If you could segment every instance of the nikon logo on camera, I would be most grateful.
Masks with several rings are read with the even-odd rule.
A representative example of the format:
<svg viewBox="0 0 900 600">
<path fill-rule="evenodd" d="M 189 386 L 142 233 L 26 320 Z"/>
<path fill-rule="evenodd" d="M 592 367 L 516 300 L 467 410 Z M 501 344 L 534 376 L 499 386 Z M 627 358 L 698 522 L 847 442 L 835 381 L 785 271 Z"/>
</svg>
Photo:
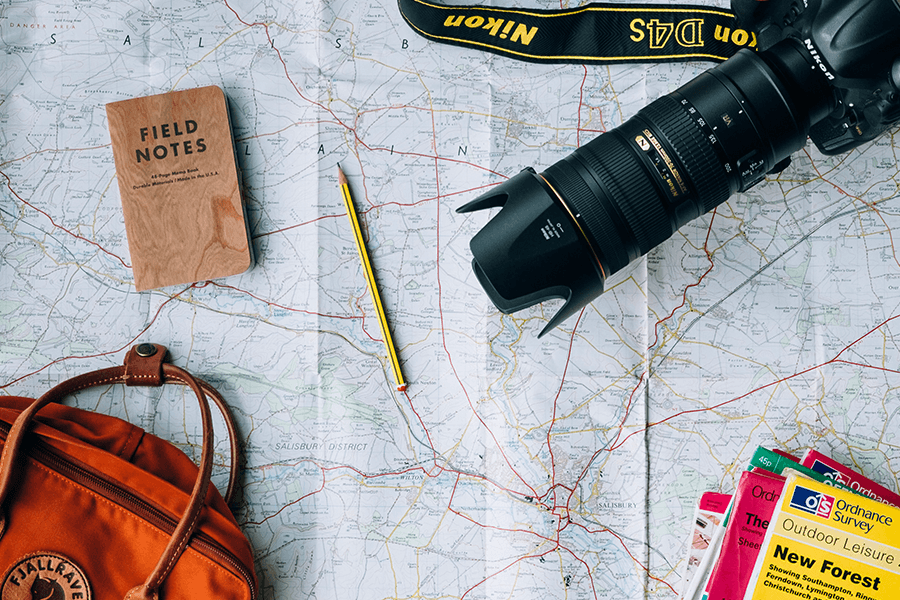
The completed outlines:
<svg viewBox="0 0 900 600">
<path fill-rule="evenodd" d="M 805 43 L 807 49 L 819 68 L 829 80 L 834 80 L 835 76 L 830 71 L 810 38 L 806 38 Z"/>
</svg>

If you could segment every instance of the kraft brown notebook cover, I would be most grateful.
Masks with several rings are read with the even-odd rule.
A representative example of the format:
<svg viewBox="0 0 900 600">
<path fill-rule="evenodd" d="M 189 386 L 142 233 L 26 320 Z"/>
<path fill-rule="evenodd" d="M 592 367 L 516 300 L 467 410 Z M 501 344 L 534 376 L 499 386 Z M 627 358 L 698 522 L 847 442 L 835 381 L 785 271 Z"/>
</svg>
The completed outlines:
<svg viewBox="0 0 900 600">
<path fill-rule="evenodd" d="M 142 290 L 224 277 L 247 271 L 253 261 L 245 212 L 242 201 L 226 99 L 222 90 L 217 85 L 109 103 L 106 107 L 113 152 L 136 288 Z"/>
</svg>

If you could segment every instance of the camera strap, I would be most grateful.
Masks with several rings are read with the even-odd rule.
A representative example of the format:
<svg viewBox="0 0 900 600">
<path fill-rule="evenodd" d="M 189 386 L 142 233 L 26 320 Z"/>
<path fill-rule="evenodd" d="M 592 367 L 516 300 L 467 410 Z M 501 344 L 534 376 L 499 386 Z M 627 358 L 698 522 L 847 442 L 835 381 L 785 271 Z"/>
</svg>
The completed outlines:
<svg viewBox="0 0 900 600">
<path fill-rule="evenodd" d="M 602 63 L 673 62 L 695 60 L 725 61 L 743 47 L 755 49 L 757 41 L 754 33 L 737 27 L 735 15 L 726 9 L 684 4 L 628 4 L 592 3 L 576 8 L 555 10 L 489 7 L 485 6 L 452 6 L 425 0 L 397 0 L 402 16 L 417 33 L 433 41 L 482 50 L 525 61 L 545 63 Z"/>
</svg>

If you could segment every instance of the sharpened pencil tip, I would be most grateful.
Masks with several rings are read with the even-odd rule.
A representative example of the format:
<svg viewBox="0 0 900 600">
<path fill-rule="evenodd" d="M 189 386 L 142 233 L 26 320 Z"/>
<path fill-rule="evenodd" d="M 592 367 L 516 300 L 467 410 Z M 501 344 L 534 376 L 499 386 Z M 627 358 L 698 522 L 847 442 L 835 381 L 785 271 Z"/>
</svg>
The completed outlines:
<svg viewBox="0 0 900 600">
<path fill-rule="evenodd" d="M 339 185 L 347 185 L 348 181 L 341 168 L 340 164 L 339 163 L 337 164 L 338 172 Z"/>
</svg>

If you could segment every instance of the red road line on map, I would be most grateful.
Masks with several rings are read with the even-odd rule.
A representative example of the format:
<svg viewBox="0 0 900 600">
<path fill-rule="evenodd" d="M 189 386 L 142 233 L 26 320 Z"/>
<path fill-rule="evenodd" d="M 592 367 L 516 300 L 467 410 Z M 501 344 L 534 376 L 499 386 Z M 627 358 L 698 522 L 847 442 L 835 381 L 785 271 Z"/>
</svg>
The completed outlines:
<svg viewBox="0 0 900 600">
<path fill-rule="evenodd" d="M 679 305 L 673 308 L 669 315 L 658 321 L 654 326 L 655 336 L 654 342 L 647 349 L 653 348 L 659 342 L 659 326 L 666 321 L 672 318 L 677 311 L 686 305 L 687 293 L 691 288 L 699 286 L 707 275 L 712 271 L 715 265 L 712 259 L 712 255 L 708 248 L 709 240 L 711 233 L 714 220 L 717 213 L 717 206 L 712 212 L 704 244 L 703 249 L 710 264 L 706 271 L 700 276 L 696 282 L 688 285 L 683 289 L 682 301 Z"/>
<path fill-rule="evenodd" d="M 15 158 L 9 159 L 0 163 L 0 168 L 12 163 L 27 159 L 41 154 L 51 152 L 55 153 L 70 152 L 81 152 L 100 149 L 111 146 L 111 144 L 104 144 L 99 146 L 87 147 L 65 148 L 46 148 L 27 153 Z"/>
<path fill-rule="evenodd" d="M 272 307 L 294 312 L 327 318 L 351 320 L 363 318 L 355 315 L 332 315 L 294 308 L 279 304 L 262 298 L 246 290 L 241 289 L 234 286 L 213 281 L 196 282 L 166 299 L 158 308 L 153 317 L 143 329 L 127 343 L 121 347 L 111 351 L 91 355 L 62 357 L 51 362 L 34 371 L 25 374 L 4 384 L 0 385 L 0 389 L 4 389 L 24 379 L 41 372 L 55 364 L 74 359 L 85 359 L 111 355 L 126 349 L 150 329 L 157 319 L 165 306 L 189 290 L 194 289 L 200 289 L 210 286 L 231 290 L 248 296 Z"/>
<path fill-rule="evenodd" d="M 429 197 L 409 203 L 402 203 L 394 201 L 388 202 L 373 206 L 371 210 L 376 208 L 388 206 L 411 207 L 426 203 L 443 198 L 445 199 L 452 196 L 467 194 L 480 190 L 497 186 L 500 183 L 491 183 L 471 188 L 443 194 L 440 198 L 437 196 Z"/>
<path fill-rule="evenodd" d="M 313 224 L 326 219 L 336 218 L 342 215 L 334 214 L 329 215 L 324 215 L 314 219 L 281 228 L 267 232 L 260 233 L 252 235 L 250 239 L 256 239 L 277 233 L 281 233 L 300 227 Z"/>
<path fill-rule="evenodd" d="M 368 474 L 350 465 L 325 466 L 321 465 L 313 458 L 302 458 L 293 463 L 277 463 L 264 466 L 256 469 L 268 470 L 276 466 L 293 467 L 303 463 L 311 463 L 321 470 L 323 474 L 327 472 L 347 470 L 366 480 L 378 479 L 385 477 L 394 477 L 416 472 L 420 472 L 426 477 L 433 479 L 443 474 L 455 475 L 457 481 L 454 485 L 454 491 L 461 477 L 476 479 L 512 495 L 521 495 L 520 492 L 499 486 L 487 478 L 450 469 L 438 467 L 438 473 L 432 473 L 420 466 L 394 471 L 372 474 Z M 291 501 L 282 506 L 275 512 L 266 516 L 259 521 L 247 521 L 240 525 L 260 525 L 279 514 L 289 507 L 315 494 L 324 491 L 324 487 L 320 486 L 320 488 L 301 497 Z M 456 513 L 449 505 L 452 500 L 452 493 L 448 506 L 449 511 Z"/>
<path fill-rule="evenodd" d="M 56 359 L 36 370 L 25 374 L 4 384 L 0 385 L 0 389 L 4 389 L 20 381 L 43 371 L 53 365 L 69 360 L 95 358 L 114 354 L 126 349 L 148 331 L 159 316 L 162 310 L 166 305 L 180 296 L 188 290 L 194 288 L 196 284 L 189 286 L 165 300 L 158 308 L 150 322 L 140 332 L 124 345 L 114 350 L 106 352 L 90 355 L 78 356 L 73 355 Z"/>
<path fill-rule="evenodd" d="M 803 150 L 810 162 L 810 165 L 816 173 L 819 179 L 830 185 L 840 193 L 850 198 L 857 200 L 866 204 L 860 197 L 851 194 L 836 184 L 825 178 L 825 177 L 817 167 L 812 157 L 809 153 L 808 149 L 804 148 Z M 839 161 L 843 163 L 843 160 Z"/>
<path fill-rule="evenodd" d="M 255 234 L 251 237 L 254 239 L 288 231 L 302 226 L 311 225 L 323 220 L 328 219 L 342 217 L 342 214 L 332 214 L 321 216 L 315 219 L 292 225 L 266 232 Z M 421 205 L 439 199 L 435 196 L 407 203 L 392 201 L 372 206 L 359 212 L 364 215 L 373 210 L 387 206 L 410 207 Z M 471 193 L 479 190 L 496 186 L 499 183 L 492 183 L 484 185 L 449 193 L 443 195 L 444 198 Z"/>
<path fill-rule="evenodd" d="M 669 587 L 673 593 L 677 593 L 671 585 L 664 580 L 652 575 L 648 567 L 646 566 L 632 554 L 620 536 L 611 530 L 607 530 L 612 536 L 618 539 L 626 553 L 631 557 L 634 562 L 640 566 L 646 572 L 648 577 Z"/>
<path fill-rule="evenodd" d="M 505 462 L 512 472 L 531 493 L 529 495 L 536 498 L 540 496 L 537 492 L 516 470 L 512 465 L 510 461 L 496 437 L 493 431 L 488 426 L 477 411 L 475 407 L 472 403 L 467 391 L 463 388 L 464 395 L 465 395 L 473 414 L 478 420 L 490 436 L 493 441 L 496 448 L 503 458 Z M 451 364 L 451 368 L 458 379 L 455 368 Z"/>
<path fill-rule="evenodd" d="M 402 392 L 406 398 L 409 405 L 418 420 L 420 425 L 424 431 L 433 454 L 432 460 L 434 461 L 435 467 L 443 471 L 445 469 L 437 464 L 437 451 L 431 438 L 430 433 L 422 418 L 415 407 L 407 390 L 405 388 Z"/>
<path fill-rule="evenodd" d="M 211 281 L 199 282 L 192 287 L 201 289 L 210 285 L 215 287 L 232 290 L 246 295 L 256 300 L 272 307 L 299 313 L 326 318 L 341 319 L 349 320 L 362 319 L 363 317 L 352 315 L 343 315 L 329 314 L 295 308 L 280 304 L 260 297 L 246 290 L 231 285 L 209 280 Z"/>
<path fill-rule="evenodd" d="M 521 529 L 514 529 L 483 524 L 477 521 L 471 517 L 453 508 L 453 503 L 455 495 L 461 476 L 457 473 L 456 481 L 452 489 L 447 505 L 448 510 L 463 519 L 468 521 L 482 529 L 488 529 L 510 533 L 529 534 L 539 539 L 559 545 L 559 538 L 550 538 L 531 530 Z"/>
<path fill-rule="evenodd" d="M 712 411 L 750 396 L 755 393 L 834 364 L 844 364 L 887 372 L 900 373 L 891 369 L 840 359 L 841 355 L 865 338 L 896 319 L 900 319 L 900 315 L 894 315 L 881 323 L 844 347 L 836 356 L 825 362 L 810 367 L 758 387 L 739 396 L 708 407 L 681 411 L 658 421 L 648 424 L 643 428 L 637 430 L 628 435 L 617 445 L 611 445 L 607 451 L 611 452 L 619 448 L 632 437 L 645 432 L 652 427 L 665 423 L 678 417 L 698 413 Z M 622 426 L 620 424 L 620 435 Z"/>
<path fill-rule="evenodd" d="M 368 294 L 368 287 L 366 286 L 366 291 L 363 296 L 357 297 L 355 303 L 358 310 L 361 313 L 361 317 L 356 317 L 361 319 L 361 330 L 371 341 L 376 342 L 380 342 L 384 343 L 382 339 L 373 337 L 366 329 L 366 310 L 362 307 L 360 302 L 362 297 Z"/>
<path fill-rule="evenodd" d="M 235 144 L 248 141 L 249 140 L 259 139 L 276 135 L 283 133 L 295 127 L 303 125 L 314 125 L 318 126 L 330 122 L 322 119 L 315 119 L 317 120 L 305 121 L 295 121 L 279 129 L 274 130 L 262 133 L 258 133 L 239 138 L 234 139 Z M 343 124 L 336 120 L 331 124 L 341 125 Z"/>
<path fill-rule="evenodd" d="M 611 444 L 611 448 L 616 446 L 617 443 L 622 434 L 633 404 L 635 395 L 641 388 L 641 386 L 647 373 L 645 371 L 640 377 L 637 384 L 632 390 L 624 410 L 624 414 L 618 428 L 618 432 L 615 439 Z M 622 441 L 623 445 L 625 440 Z"/>
<path fill-rule="evenodd" d="M 449 469 L 444 467 L 438 466 L 438 472 L 434 473 L 421 466 L 411 467 L 403 470 L 387 472 L 375 474 L 367 474 L 350 465 L 340 465 L 331 467 L 323 467 L 327 471 L 348 470 L 357 474 L 364 479 L 375 479 L 385 477 L 402 475 L 418 471 L 421 472 L 430 479 L 434 479 L 442 475 L 446 474 L 478 480 L 512 496 L 526 497 L 521 492 L 504 487 L 483 476 L 471 473 L 467 473 L 454 469 Z"/>
<path fill-rule="evenodd" d="M 555 459 L 551 442 L 551 438 L 553 426 L 556 420 L 557 409 L 559 400 L 565 381 L 567 372 L 570 365 L 576 330 L 584 313 L 583 307 L 573 327 L 569 342 L 569 346 L 562 375 L 561 375 L 559 387 L 554 398 L 553 403 L 552 413 L 547 432 L 546 441 L 551 463 L 551 482 L 556 486 L 556 476 Z"/>
<path fill-rule="evenodd" d="M 595 599 L 598 598 L 592 572 L 590 567 L 585 560 L 581 558 L 568 548 L 564 546 L 559 546 L 564 550 L 571 555 L 574 560 L 582 564 L 587 572 L 591 587 L 592 592 Z M 623 547 L 632 559 L 636 562 L 643 568 L 646 570 L 646 567 L 634 558 L 623 543 Z"/>
<path fill-rule="evenodd" d="M 325 489 L 325 469 L 314 461 L 309 460 L 299 462 L 312 462 L 321 472 L 322 480 L 318 489 L 307 493 L 285 504 L 277 511 L 267 516 L 258 522 L 246 522 L 242 525 L 261 525 L 273 518 L 291 506 L 297 504 L 305 499 L 322 491 Z"/>
<path fill-rule="evenodd" d="M 12 182 L 10 177 L 0 170 L 0 174 L 6 179 L 8 190 L 21 202 L 37 212 L 45 216 L 53 226 L 63 231 L 73 237 L 79 239 L 97 247 L 102 252 L 116 259 L 126 268 L 131 269 L 132 267 L 126 263 L 121 257 L 107 250 L 96 242 L 83 236 L 77 234 L 56 223 L 52 216 L 48 213 L 27 201 L 18 194 L 12 187 Z"/>
<path fill-rule="evenodd" d="M 462 600 L 470 593 L 492 578 L 500 574 L 519 563 L 529 559 L 542 558 L 548 554 L 555 552 L 559 548 L 554 548 L 540 554 L 533 554 L 522 556 L 512 562 L 498 571 L 486 577 L 468 589 L 460 596 L 460 600 Z"/>
<path fill-rule="evenodd" d="M 580 126 L 582 121 L 581 114 L 583 104 L 584 90 L 588 73 L 587 65 L 582 65 L 584 71 L 584 75 L 581 83 L 579 87 L 579 95 L 577 119 L 576 136 L 576 145 L 581 146 L 581 128 Z"/>
</svg>

